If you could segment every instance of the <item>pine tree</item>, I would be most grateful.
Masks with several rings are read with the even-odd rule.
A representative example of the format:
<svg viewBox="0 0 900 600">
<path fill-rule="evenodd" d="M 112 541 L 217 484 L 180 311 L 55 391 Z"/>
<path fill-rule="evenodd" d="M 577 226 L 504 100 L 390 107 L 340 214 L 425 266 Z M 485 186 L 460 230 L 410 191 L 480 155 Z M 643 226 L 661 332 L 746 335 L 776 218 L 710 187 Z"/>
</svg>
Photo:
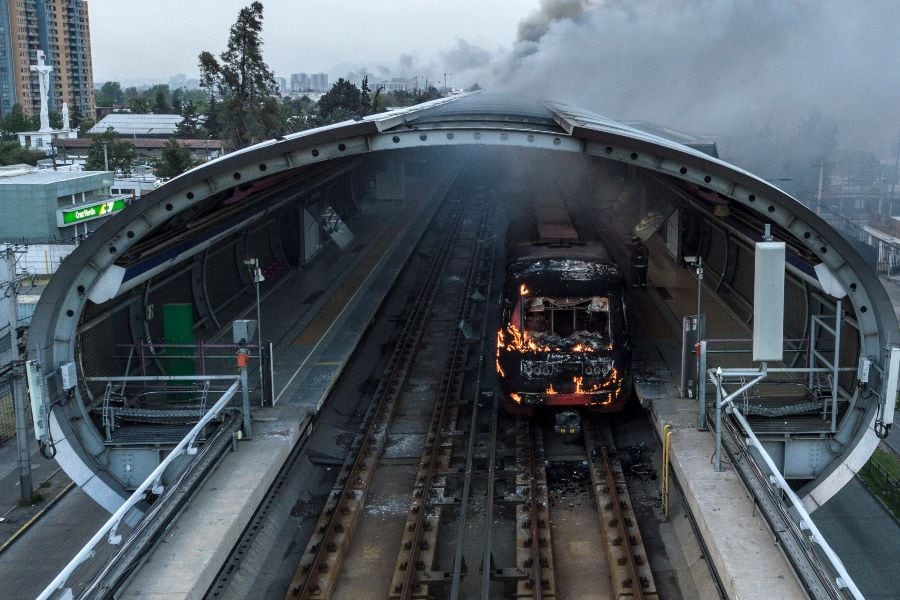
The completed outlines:
<svg viewBox="0 0 900 600">
<path fill-rule="evenodd" d="M 190 101 L 183 104 L 181 114 L 183 118 L 176 128 L 176 133 L 178 137 L 192 139 L 197 138 L 200 132 L 201 126 L 195 105 Z"/>
<path fill-rule="evenodd" d="M 166 143 L 161 152 L 161 156 L 154 164 L 155 168 L 155 172 L 158 177 L 171 178 L 181 174 L 191 168 L 195 165 L 188 148 L 179 144 L 176 139 L 169 139 Z"/>
<path fill-rule="evenodd" d="M 105 133 L 93 136 L 91 145 L 88 150 L 84 168 L 89 171 L 95 171 L 106 170 L 108 163 L 108 170 L 116 171 L 127 177 L 131 175 L 136 159 L 136 151 L 134 145 L 130 142 L 118 139 L 115 131 L 109 127 Z M 104 157 L 104 145 L 106 152 Z"/>
<path fill-rule="evenodd" d="M 220 55 L 220 62 L 209 52 L 200 53 L 201 85 L 210 92 L 210 117 L 215 115 L 228 145 L 234 148 L 241 148 L 278 133 L 279 129 L 277 103 L 271 102 L 271 96 L 278 96 L 277 87 L 272 72 L 262 58 L 260 34 L 262 30 L 263 6 L 260 2 L 253 2 L 250 6 L 242 9 L 230 31 L 227 50 Z M 216 110 L 216 92 L 220 100 L 220 110 Z"/>
</svg>

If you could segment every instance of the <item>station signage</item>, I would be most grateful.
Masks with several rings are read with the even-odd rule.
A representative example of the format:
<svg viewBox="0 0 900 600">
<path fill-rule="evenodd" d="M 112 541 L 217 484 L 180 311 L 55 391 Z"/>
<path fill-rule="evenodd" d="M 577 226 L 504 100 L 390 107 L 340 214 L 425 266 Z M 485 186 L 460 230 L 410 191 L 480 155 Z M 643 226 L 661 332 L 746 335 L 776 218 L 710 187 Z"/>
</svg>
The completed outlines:
<svg viewBox="0 0 900 600">
<path fill-rule="evenodd" d="M 126 207 L 128 197 L 118 197 L 91 204 L 80 205 L 67 209 L 59 209 L 57 212 L 57 223 L 59 227 L 64 227 L 91 220 L 107 216 L 120 211 Z"/>
</svg>

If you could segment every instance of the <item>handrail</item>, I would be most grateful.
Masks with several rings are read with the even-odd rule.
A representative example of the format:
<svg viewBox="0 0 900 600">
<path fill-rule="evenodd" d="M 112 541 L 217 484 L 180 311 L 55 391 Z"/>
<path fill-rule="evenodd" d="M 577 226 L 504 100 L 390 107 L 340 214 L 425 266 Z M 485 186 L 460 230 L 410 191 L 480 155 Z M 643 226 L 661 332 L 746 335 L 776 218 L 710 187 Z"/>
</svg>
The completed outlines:
<svg viewBox="0 0 900 600">
<path fill-rule="evenodd" d="M 746 436 L 745 443 L 755 448 L 765 463 L 770 473 L 769 482 L 775 484 L 787 496 L 799 519 L 799 526 L 801 530 L 808 530 L 812 541 L 819 546 L 838 576 L 835 582 L 840 588 L 847 589 L 854 599 L 864 600 L 864 597 L 846 570 L 841 560 L 830 546 L 813 521 L 802 502 L 784 478 L 780 471 L 760 440 L 756 436 L 748 422 L 732 400 L 736 393 L 732 392 L 720 403 L 722 407 L 726 404 L 730 405 L 731 412 L 742 428 Z M 708 369 L 709 380 L 717 386 L 721 399 L 721 378 L 723 374 L 721 369 L 716 370 Z"/>
<path fill-rule="evenodd" d="M 71 560 L 38 597 L 38 600 L 47 600 L 59 589 L 63 587 L 68 579 L 78 566 L 94 554 L 94 549 L 105 535 L 109 533 L 108 542 L 114 546 L 121 542 L 121 535 L 116 533 L 116 529 L 123 518 L 137 503 L 144 499 L 144 493 L 152 487 L 158 487 L 158 482 L 168 466 L 184 453 L 193 454 L 197 451 L 191 446 L 203 427 L 220 413 L 236 394 L 240 384 L 238 376 L 231 376 L 234 382 L 222 396 L 160 463 L 157 467 L 125 501 L 79 552 Z"/>
</svg>

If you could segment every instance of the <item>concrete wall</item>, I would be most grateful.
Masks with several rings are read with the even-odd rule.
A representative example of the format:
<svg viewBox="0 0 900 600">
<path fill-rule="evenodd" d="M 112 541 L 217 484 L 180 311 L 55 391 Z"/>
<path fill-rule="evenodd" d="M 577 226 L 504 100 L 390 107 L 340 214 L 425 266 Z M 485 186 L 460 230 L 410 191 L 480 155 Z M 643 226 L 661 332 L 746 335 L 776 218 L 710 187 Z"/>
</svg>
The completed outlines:
<svg viewBox="0 0 900 600">
<path fill-rule="evenodd" d="M 58 228 L 56 214 L 57 208 L 71 205 L 73 194 L 77 204 L 81 203 L 82 193 L 85 195 L 84 202 L 97 201 L 104 198 L 113 180 L 112 173 L 97 172 L 95 173 L 73 173 L 76 177 L 64 180 L 41 182 L 30 182 L 31 175 L 22 176 L 21 182 L 10 181 L 0 185 L 0 213 L 3 217 L 0 221 L 0 239 L 15 240 L 24 238 L 43 239 L 68 239 L 73 237 L 74 229 L 70 227 L 62 229 Z"/>
</svg>

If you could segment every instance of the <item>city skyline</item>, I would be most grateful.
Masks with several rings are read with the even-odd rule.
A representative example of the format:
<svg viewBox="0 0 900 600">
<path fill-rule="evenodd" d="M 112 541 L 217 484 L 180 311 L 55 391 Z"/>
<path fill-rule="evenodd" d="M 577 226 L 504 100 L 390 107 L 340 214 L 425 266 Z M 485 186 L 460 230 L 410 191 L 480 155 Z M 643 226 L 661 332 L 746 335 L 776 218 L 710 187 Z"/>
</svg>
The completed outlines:
<svg viewBox="0 0 900 600">
<path fill-rule="evenodd" d="M 539 0 L 496 0 L 488 5 L 474 0 L 446 3 L 430 0 L 411 6 L 397 0 L 348 0 L 336 12 L 333 4 L 319 1 L 306 3 L 302 12 L 286 0 L 264 1 L 263 47 L 264 59 L 278 76 L 288 77 L 295 72 L 324 72 L 335 78 L 360 67 L 397 69 L 402 59 L 409 68 L 422 71 L 401 74 L 425 76 L 428 69 L 443 73 L 441 53 L 448 52 L 463 39 L 493 50 L 514 44 L 519 22 L 539 6 Z M 197 73 L 197 57 L 203 49 L 218 54 L 225 49 L 229 30 L 241 8 L 248 6 L 251 0 L 201 0 L 188 4 L 169 0 L 147 3 L 135 1 L 89 0 L 95 81 L 164 80 L 180 73 L 194 78 Z M 144 43 L 152 42 L 155 48 L 167 48 L 165 52 L 149 52 Z M 130 31 L 128 45 L 121 44 L 123 29 Z M 178 12 L 183 18 L 172 19 L 173 12 Z"/>
</svg>

